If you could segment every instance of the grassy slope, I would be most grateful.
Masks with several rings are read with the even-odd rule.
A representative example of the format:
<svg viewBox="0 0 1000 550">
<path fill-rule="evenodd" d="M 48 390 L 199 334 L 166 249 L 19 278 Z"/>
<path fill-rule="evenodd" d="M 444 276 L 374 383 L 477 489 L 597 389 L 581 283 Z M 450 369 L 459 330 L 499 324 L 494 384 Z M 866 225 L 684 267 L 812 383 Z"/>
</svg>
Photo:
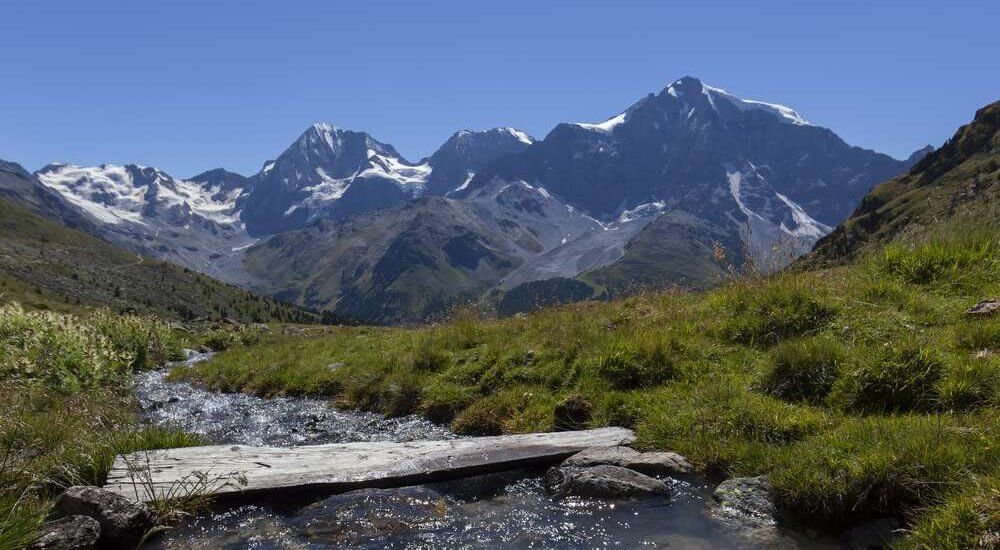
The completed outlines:
<svg viewBox="0 0 1000 550">
<path fill-rule="evenodd" d="M 920 238 L 936 231 L 944 220 L 962 217 L 973 221 L 995 219 L 1000 215 L 1000 102 L 996 102 L 978 111 L 973 121 L 960 129 L 941 149 L 928 155 L 909 172 L 876 187 L 846 222 L 818 243 L 814 253 L 803 260 L 806 265 L 838 265 L 890 241 Z"/>
<path fill-rule="evenodd" d="M 59 311 L 77 311 L 96 306 L 153 314 L 170 319 L 217 319 L 228 317 L 245 322 L 262 322 L 278 320 L 305 322 L 313 320 L 313 316 L 296 308 L 267 299 L 172 264 L 138 257 L 102 241 L 31 213 L 24 209 L 0 198 L 0 302 L 18 301 L 28 306 Z"/>
</svg>

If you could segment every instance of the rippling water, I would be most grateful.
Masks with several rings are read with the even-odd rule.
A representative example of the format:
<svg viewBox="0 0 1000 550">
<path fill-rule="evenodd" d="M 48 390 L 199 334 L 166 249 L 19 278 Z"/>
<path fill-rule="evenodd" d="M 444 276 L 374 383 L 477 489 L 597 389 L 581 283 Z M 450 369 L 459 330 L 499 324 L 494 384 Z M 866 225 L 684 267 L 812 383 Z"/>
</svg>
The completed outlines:
<svg viewBox="0 0 1000 550">
<path fill-rule="evenodd" d="M 147 544 L 148 548 L 180 549 L 187 548 L 325 549 L 330 548 L 649 548 L 820 547 L 815 541 L 771 529 L 747 533 L 717 521 L 707 512 L 711 489 L 701 482 L 671 480 L 672 496 L 629 501 L 581 499 L 551 500 L 542 487 L 541 472 L 522 470 L 413 487 L 360 490 L 308 501 L 275 500 L 213 510 L 173 529 Z M 250 445 L 293 445 L 356 441 L 398 441 L 451 438 L 455 435 L 420 418 L 386 419 L 374 414 L 334 410 L 323 401 L 303 398 L 265 399 L 247 395 L 208 392 L 186 383 L 166 383 L 164 372 L 146 372 L 137 382 L 137 391 L 146 421 L 157 424 L 175 424 L 217 442 Z M 187 363 L 203 360 L 206 356 L 194 353 Z"/>
</svg>

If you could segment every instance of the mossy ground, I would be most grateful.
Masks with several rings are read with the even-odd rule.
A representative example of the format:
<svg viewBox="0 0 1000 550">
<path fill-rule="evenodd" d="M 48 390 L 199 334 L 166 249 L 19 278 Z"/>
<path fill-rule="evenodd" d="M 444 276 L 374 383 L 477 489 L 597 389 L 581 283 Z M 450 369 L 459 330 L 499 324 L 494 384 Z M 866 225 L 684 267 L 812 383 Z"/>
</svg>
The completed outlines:
<svg viewBox="0 0 1000 550">
<path fill-rule="evenodd" d="M 749 277 L 708 293 L 651 293 L 616 302 L 576 304 L 503 320 L 483 320 L 461 314 L 448 324 L 414 329 L 343 327 L 321 336 L 266 336 L 259 344 L 231 350 L 200 366 L 173 373 L 219 390 L 327 396 L 342 405 L 397 415 L 416 413 L 450 425 L 459 433 L 480 434 L 538 431 L 613 424 L 635 427 L 642 447 L 680 451 L 704 471 L 724 476 L 770 473 L 783 505 L 817 527 L 838 527 L 879 515 L 897 515 L 914 529 L 903 542 L 913 547 L 959 547 L 961 541 L 995 539 L 998 527 L 996 506 L 978 506 L 996 496 L 1000 394 L 1000 318 L 973 321 L 962 313 L 980 299 L 1000 296 L 1000 245 L 995 232 L 966 232 L 912 246 L 895 245 L 850 267 L 814 272 L 790 272 L 767 278 Z"/>
</svg>

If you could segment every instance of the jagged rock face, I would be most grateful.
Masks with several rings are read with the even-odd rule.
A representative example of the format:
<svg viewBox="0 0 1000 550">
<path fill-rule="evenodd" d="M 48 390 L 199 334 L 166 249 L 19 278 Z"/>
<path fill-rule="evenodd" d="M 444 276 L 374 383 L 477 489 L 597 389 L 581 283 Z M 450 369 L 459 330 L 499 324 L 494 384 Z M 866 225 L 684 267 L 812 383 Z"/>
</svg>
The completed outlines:
<svg viewBox="0 0 1000 550">
<path fill-rule="evenodd" d="M 188 179 L 188 181 L 196 182 L 203 188 L 215 190 L 213 197 L 216 200 L 223 200 L 223 197 L 237 191 L 241 194 L 250 192 L 250 179 L 242 175 L 228 171 L 222 168 L 218 168 L 201 173 Z"/>
<path fill-rule="evenodd" d="M 471 180 L 475 173 L 481 171 L 500 158 L 509 155 L 524 152 L 535 140 L 525 133 L 512 128 L 496 128 L 481 132 L 462 130 L 452 135 L 427 161 L 433 169 L 428 179 L 426 193 L 436 195 L 445 195 L 460 188 Z"/>
<path fill-rule="evenodd" d="M 327 124 L 315 124 L 275 160 L 266 163 L 260 173 L 251 178 L 252 191 L 245 197 L 243 204 L 243 219 L 252 235 L 266 235 L 302 227 L 305 223 L 319 218 L 342 219 L 352 214 L 389 206 L 422 194 L 430 168 L 427 164 L 411 164 L 400 156 L 393 147 L 378 141 L 365 133 L 342 130 Z"/>
<path fill-rule="evenodd" d="M 252 235 L 266 235 L 299 228 L 316 219 L 343 219 L 352 215 L 390 206 L 427 194 L 443 195 L 467 183 L 473 174 L 504 155 L 522 151 L 533 142 L 527 134 L 510 128 L 500 128 L 482 132 L 462 131 L 455 134 L 432 156 L 418 163 L 408 162 L 390 145 L 377 141 L 366 133 L 343 130 L 328 124 L 315 124 L 276 160 L 267 162 L 260 173 L 253 177 L 248 187 L 252 189 L 243 200 L 243 219 Z"/>
<path fill-rule="evenodd" d="M 829 130 L 815 126 L 787 107 L 741 99 L 689 77 L 674 82 L 658 94 L 647 96 L 616 117 L 599 124 L 560 124 L 542 141 L 521 154 L 499 160 L 491 169 L 480 172 L 459 196 L 474 196 L 478 190 L 504 182 L 524 181 L 541 188 L 600 220 L 610 221 L 639 206 L 663 202 L 670 209 L 686 212 L 717 227 L 725 227 L 744 234 L 742 240 L 758 252 L 770 250 L 778 240 L 788 240 L 791 258 L 807 250 L 818 239 L 846 217 L 872 185 L 903 170 L 907 164 L 874 152 L 849 146 Z"/>
</svg>

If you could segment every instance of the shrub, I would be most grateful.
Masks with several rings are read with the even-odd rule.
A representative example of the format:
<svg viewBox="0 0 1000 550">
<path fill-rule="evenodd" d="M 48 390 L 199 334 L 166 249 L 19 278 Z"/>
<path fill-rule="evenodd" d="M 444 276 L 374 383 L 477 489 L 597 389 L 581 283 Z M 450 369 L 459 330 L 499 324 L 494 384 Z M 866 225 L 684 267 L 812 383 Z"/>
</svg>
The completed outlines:
<svg viewBox="0 0 1000 550">
<path fill-rule="evenodd" d="M 945 370 L 942 378 L 937 385 L 937 392 L 941 409 L 951 411 L 968 411 L 987 406 L 997 405 L 1000 397 L 1000 358 L 964 358 L 950 362 Z"/>
<path fill-rule="evenodd" d="M 215 352 L 220 352 L 225 351 L 237 346 L 249 346 L 259 343 L 261 339 L 261 331 L 251 327 L 242 326 L 231 328 L 221 328 L 210 331 L 202 337 L 202 344 Z"/>
<path fill-rule="evenodd" d="M 943 417 L 908 416 L 855 418 L 832 430 L 809 438 L 795 445 L 782 456 L 770 477 L 782 505 L 805 521 L 832 529 L 873 517 L 912 513 L 938 502 L 939 498 L 977 472 L 989 472 L 997 467 L 996 434 L 972 430 Z"/>
<path fill-rule="evenodd" d="M 436 380 L 424 388 L 420 408 L 421 414 L 433 422 L 440 423 L 451 422 L 458 414 L 472 403 L 475 397 L 471 389 L 448 381 Z"/>
<path fill-rule="evenodd" d="M 450 428 L 457 433 L 465 435 L 500 435 L 504 433 L 516 433 L 534 431 L 551 431 L 553 424 L 553 412 L 555 405 L 555 399 L 551 394 L 539 393 L 527 388 L 511 388 L 476 401 L 455 418 Z"/>
<path fill-rule="evenodd" d="M 713 306 L 725 316 L 721 326 L 721 333 L 723 337 L 733 342 L 757 346 L 770 346 L 786 338 L 805 335 L 818 331 L 832 320 L 836 313 L 834 308 L 818 300 L 814 290 L 805 288 L 795 280 L 782 278 L 754 287 L 743 285 L 735 285 L 716 294 L 713 298 Z"/>
<path fill-rule="evenodd" d="M 943 361 L 938 354 L 910 343 L 871 350 L 869 354 L 859 354 L 852 365 L 838 379 L 830 396 L 831 403 L 846 411 L 862 413 L 883 413 L 931 410 L 938 402 L 938 383 L 941 378 L 944 365 Z"/>
<path fill-rule="evenodd" d="M 830 338 L 811 338 L 782 342 L 770 354 L 770 367 L 764 375 L 760 384 L 763 391 L 786 401 L 803 401 L 818 403 L 825 399 L 837 378 L 845 356 L 843 347 Z"/>
<path fill-rule="evenodd" d="M 666 342 L 656 337 L 640 336 L 633 340 L 615 344 L 598 358 L 596 368 L 598 374 L 616 389 L 623 390 L 653 387 L 661 384 L 677 376 L 678 370 Z"/>
<path fill-rule="evenodd" d="M 448 354 L 439 347 L 438 343 L 428 335 L 415 335 L 411 344 L 411 350 L 409 355 L 408 364 L 412 369 L 422 372 L 437 372 L 447 368 L 450 363 L 450 358 Z"/>
<path fill-rule="evenodd" d="M 380 399 L 381 410 L 386 416 L 397 417 L 408 415 L 417 412 L 421 401 L 422 381 L 416 373 L 408 372 L 393 372 L 382 382 L 383 386 Z"/>
<path fill-rule="evenodd" d="M 964 323 L 957 326 L 954 330 L 954 338 L 955 344 L 958 348 L 971 351 L 990 350 L 1000 350 L 1000 316 L 995 318 Z"/>
<path fill-rule="evenodd" d="M 84 319 L 50 312 L 27 312 L 15 303 L 0 307 L 0 379 L 15 379 L 71 393 L 88 388 L 118 384 L 134 369 L 147 367 L 177 357 L 180 353 L 180 342 L 173 335 L 168 326 L 152 319 L 129 316 L 118 316 L 102 310 Z"/>
</svg>

